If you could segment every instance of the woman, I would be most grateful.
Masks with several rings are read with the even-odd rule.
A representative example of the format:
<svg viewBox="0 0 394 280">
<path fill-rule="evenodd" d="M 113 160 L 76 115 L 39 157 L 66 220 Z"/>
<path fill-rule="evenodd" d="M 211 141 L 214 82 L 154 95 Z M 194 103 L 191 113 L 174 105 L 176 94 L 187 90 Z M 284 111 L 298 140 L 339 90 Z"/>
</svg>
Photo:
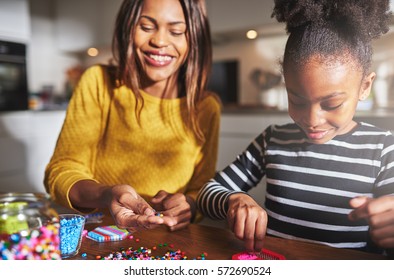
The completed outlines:
<svg viewBox="0 0 394 280">
<path fill-rule="evenodd" d="M 204 0 L 125 0 L 122 4 L 117 17 L 113 41 L 113 52 L 117 66 L 93 66 L 85 72 L 71 98 L 64 124 L 51 160 L 47 167 L 44 182 L 47 190 L 55 200 L 69 207 L 82 212 L 92 211 L 96 208 L 108 208 L 119 227 L 131 230 L 146 228 L 159 224 L 166 224 L 172 230 L 183 228 L 196 218 L 195 198 L 199 189 L 206 180 L 214 174 L 217 154 L 220 107 L 218 100 L 205 90 L 211 63 L 211 45 L 209 28 Z M 164 215 L 154 215 L 158 210 Z"/>
</svg>

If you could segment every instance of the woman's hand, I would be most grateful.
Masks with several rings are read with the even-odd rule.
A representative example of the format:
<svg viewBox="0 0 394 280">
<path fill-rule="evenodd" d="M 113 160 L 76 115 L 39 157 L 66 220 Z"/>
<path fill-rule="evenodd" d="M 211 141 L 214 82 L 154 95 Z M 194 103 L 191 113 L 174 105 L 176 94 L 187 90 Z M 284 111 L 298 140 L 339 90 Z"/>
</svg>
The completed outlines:
<svg viewBox="0 0 394 280">
<path fill-rule="evenodd" d="M 132 187 L 128 185 L 117 185 L 112 187 L 108 191 L 110 192 L 109 209 L 116 223 L 119 228 L 124 228 L 132 232 L 138 231 L 144 229 L 149 229 L 161 224 L 165 224 L 171 227 L 176 223 L 176 220 L 170 217 L 161 217 L 155 216 L 155 212 L 147 202 L 141 197 L 140 197 Z"/>
<path fill-rule="evenodd" d="M 260 251 L 263 247 L 263 241 L 266 233 L 267 221 L 267 216 L 266 211 L 262 208 L 248 195 L 241 193 L 237 193 L 229 196 L 227 218 L 230 228 L 234 233 L 237 238 L 244 241 L 246 249 L 250 251 Z"/>
<path fill-rule="evenodd" d="M 178 230 L 187 227 L 195 213 L 195 204 L 194 200 L 180 193 L 171 194 L 161 189 L 151 200 L 151 205 L 158 211 L 163 213 L 164 217 L 171 217 L 175 220 L 175 224 L 169 225 L 169 229 L 172 231 Z"/>
<path fill-rule="evenodd" d="M 366 197 L 357 197 L 350 200 L 351 207 L 356 208 L 349 215 L 349 219 L 353 221 L 360 219 L 366 219 L 370 227 L 370 235 L 375 244 L 382 248 L 394 248 L 394 196 L 385 196 L 378 198 L 374 199 Z"/>
</svg>

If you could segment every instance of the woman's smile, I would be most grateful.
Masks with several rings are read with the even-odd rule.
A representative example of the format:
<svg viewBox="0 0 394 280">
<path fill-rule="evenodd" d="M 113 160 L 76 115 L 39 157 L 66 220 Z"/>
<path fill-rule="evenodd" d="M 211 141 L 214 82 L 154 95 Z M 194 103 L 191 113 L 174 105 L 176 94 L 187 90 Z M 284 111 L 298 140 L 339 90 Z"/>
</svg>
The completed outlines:
<svg viewBox="0 0 394 280">
<path fill-rule="evenodd" d="M 145 52 L 145 60 L 148 65 L 156 67 L 161 67 L 166 66 L 172 63 L 173 60 L 175 60 L 175 57 L 165 54 L 160 54 L 156 52 Z"/>
</svg>

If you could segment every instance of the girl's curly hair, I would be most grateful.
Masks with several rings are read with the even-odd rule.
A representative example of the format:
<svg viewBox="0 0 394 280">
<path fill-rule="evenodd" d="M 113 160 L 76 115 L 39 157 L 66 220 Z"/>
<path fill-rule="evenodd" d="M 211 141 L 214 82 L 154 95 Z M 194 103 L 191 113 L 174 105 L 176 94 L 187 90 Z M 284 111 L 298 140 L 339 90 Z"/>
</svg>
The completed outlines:
<svg viewBox="0 0 394 280">
<path fill-rule="evenodd" d="M 362 68 L 363 74 L 367 73 L 371 65 L 372 55 L 372 50 L 371 41 L 377 38 L 389 30 L 388 26 L 392 16 L 390 9 L 389 0 L 275 0 L 275 4 L 272 16 L 280 22 L 286 23 L 286 29 L 289 34 L 283 61 L 284 67 L 289 60 L 297 65 L 302 66 L 311 55 L 317 55 L 325 59 L 342 57 L 341 58 L 358 62 L 357 66 Z"/>
</svg>

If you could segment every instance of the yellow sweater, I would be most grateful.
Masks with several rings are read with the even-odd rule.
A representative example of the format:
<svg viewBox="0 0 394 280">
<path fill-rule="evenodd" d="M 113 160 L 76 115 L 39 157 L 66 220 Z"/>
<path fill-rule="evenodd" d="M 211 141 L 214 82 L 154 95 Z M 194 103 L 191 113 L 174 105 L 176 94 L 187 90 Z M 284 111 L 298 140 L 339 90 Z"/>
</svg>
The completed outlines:
<svg viewBox="0 0 394 280">
<path fill-rule="evenodd" d="M 146 199 L 152 198 L 160 189 L 171 193 L 182 192 L 196 199 L 198 190 L 215 174 L 218 145 L 218 134 L 220 122 L 220 105 L 215 97 L 209 95 L 198 104 L 199 111 L 198 122 L 205 137 L 204 144 L 198 144 L 193 134 L 185 128 L 182 117 L 187 115 L 186 98 L 168 99 L 160 99 L 143 92 L 144 105 L 140 119 L 141 126 L 138 125 L 135 113 L 135 95 L 125 86 L 117 87 L 112 91 L 108 89 L 106 67 L 94 66 L 85 71 L 70 101 L 63 126 L 53 155 L 46 169 L 44 183 L 47 191 L 54 200 L 72 209 L 68 194 L 72 186 L 79 180 L 90 179 L 110 186 L 118 184 L 128 184 L 135 188 L 138 193 Z"/>
</svg>

